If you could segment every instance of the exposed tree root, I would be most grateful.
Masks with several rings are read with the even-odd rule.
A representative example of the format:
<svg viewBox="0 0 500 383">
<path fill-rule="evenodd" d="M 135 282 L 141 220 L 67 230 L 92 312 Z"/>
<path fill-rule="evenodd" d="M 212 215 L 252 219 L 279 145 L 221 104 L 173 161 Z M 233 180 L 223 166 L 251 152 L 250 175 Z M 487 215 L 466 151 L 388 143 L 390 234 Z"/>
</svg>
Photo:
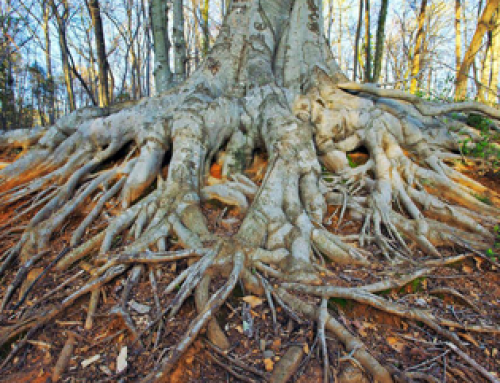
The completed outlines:
<svg viewBox="0 0 500 383">
<path fill-rule="evenodd" d="M 219 39 L 205 63 L 186 83 L 169 92 L 121 110 L 84 109 L 68 115 L 46 130 L 21 130 L 0 137 L 0 147 L 20 146 L 31 151 L 0 171 L 0 208 L 17 209 L 2 224 L 2 230 L 27 224 L 16 244 L 1 256 L 0 276 L 12 278 L 2 298 L 2 319 L 13 318 L 0 331 L 1 346 L 26 333 L 1 365 L 2 370 L 38 331 L 89 295 L 86 329 L 92 328 L 94 315 L 102 309 L 101 292 L 113 280 L 126 277 L 120 302 L 107 312 L 121 319 L 134 339 L 141 344 L 145 335 L 156 330 L 155 353 L 171 319 L 176 317 L 188 298 L 194 295 L 198 314 L 182 337 L 157 364 L 154 371 L 141 379 L 146 382 L 167 380 L 168 374 L 206 326 L 208 339 L 222 351 L 231 345 L 215 316 L 240 281 L 246 292 L 265 297 L 270 308 L 274 331 L 278 332 L 277 307 L 296 323 L 316 322 L 323 361 L 325 383 L 330 377 L 327 332 L 335 334 L 354 360 L 378 382 L 390 382 L 399 375 L 380 363 L 328 310 L 327 298 L 336 297 L 356 301 L 404 318 L 424 323 L 436 336 L 449 340 L 462 354 L 467 348 L 450 328 L 497 333 L 496 327 L 463 324 L 440 318 L 426 311 L 384 299 L 374 293 L 402 287 L 434 272 L 437 267 L 466 259 L 469 255 L 443 258 L 443 247 L 465 247 L 478 254 L 495 239 L 491 232 L 499 217 L 500 196 L 454 170 L 442 160 L 459 152 L 458 136 L 438 117 L 453 111 L 476 112 L 498 119 L 498 111 L 476 104 L 430 105 L 404 93 L 344 82 L 345 78 L 327 51 L 317 30 L 310 23 L 319 16 L 313 2 L 295 0 L 262 7 L 255 0 L 242 8 L 234 4 Z M 327 284 L 325 274 L 331 274 L 330 263 L 341 265 L 405 267 L 418 264 L 420 268 L 366 285 L 346 288 Z M 237 233 L 231 237 L 214 235 L 202 210 L 202 202 L 217 201 L 245 216 Z M 128 310 L 129 301 L 143 274 L 147 274 L 155 305 L 153 320 L 140 330 Z M 15 298 L 32 268 L 43 262 L 45 271 L 67 276 L 59 286 L 25 306 L 38 279 L 15 302 Z M 71 221 L 78 221 L 69 241 L 71 248 L 46 263 L 52 240 Z M 164 291 L 159 290 L 154 268 L 183 261 L 188 265 L 177 272 Z M 342 238 L 327 230 L 334 218 L 338 229 L 347 221 L 358 221 L 362 229 L 354 237 Z M 348 153 L 363 148 L 368 154 L 368 160 L 356 168 L 349 167 Z M 268 157 L 267 168 L 249 174 L 258 150 Z M 299 292 L 320 304 L 318 308 L 290 293 Z M 221 170 L 216 178 L 209 172 L 215 161 Z M 329 204 L 338 207 L 336 214 L 326 217 Z M 272 381 L 286 381 L 291 375 L 285 372 Z M 285 28 L 284 14 L 290 13 L 290 22 Z M 161 302 L 175 292 L 165 308 Z M 62 301 L 55 298 L 69 287 Z M 240 374 L 230 367 L 228 371 L 237 378 Z M 295 365 L 300 352 L 291 356 Z M 222 278 L 225 284 L 213 291 Z M 480 197 L 487 193 L 489 205 Z M 167 168 L 166 153 L 172 155 Z M 292 32 L 301 25 L 301 33 Z M 261 377 L 256 369 L 249 372 Z"/>
</svg>

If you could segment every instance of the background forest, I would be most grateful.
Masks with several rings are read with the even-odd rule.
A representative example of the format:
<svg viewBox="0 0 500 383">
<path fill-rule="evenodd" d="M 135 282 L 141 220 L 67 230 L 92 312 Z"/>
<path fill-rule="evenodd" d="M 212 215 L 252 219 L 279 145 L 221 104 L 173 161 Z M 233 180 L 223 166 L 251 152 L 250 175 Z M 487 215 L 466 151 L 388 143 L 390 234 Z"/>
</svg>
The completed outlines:
<svg viewBox="0 0 500 383">
<path fill-rule="evenodd" d="M 168 2 L 155 11 L 153 2 L 146 0 L 5 0 L 0 5 L 1 34 L 0 39 L 0 130 L 41 125 L 46 126 L 62 115 L 86 105 L 107 105 L 154 95 L 154 42 L 151 14 L 167 13 L 170 41 L 166 42 L 172 76 L 170 80 L 172 84 L 182 80 L 185 72 L 189 76 L 200 63 L 218 34 L 227 4 L 225 0 L 185 0 L 181 5 L 183 12 L 174 12 L 174 3 Z M 468 87 L 467 97 L 491 104 L 498 103 L 500 55 L 500 24 L 498 14 L 490 15 L 482 34 L 473 41 L 480 20 L 485 10 L 485 0 L 323 0 L 324 28 L 331 50 L 344 72 L 352 79 L 380 83 L 384 86 L 407 90 L 426 98 L 442 99 L 463 98 L 454 85 L 463 63 L 466 68 L 462 80 Z"/>
</svg>

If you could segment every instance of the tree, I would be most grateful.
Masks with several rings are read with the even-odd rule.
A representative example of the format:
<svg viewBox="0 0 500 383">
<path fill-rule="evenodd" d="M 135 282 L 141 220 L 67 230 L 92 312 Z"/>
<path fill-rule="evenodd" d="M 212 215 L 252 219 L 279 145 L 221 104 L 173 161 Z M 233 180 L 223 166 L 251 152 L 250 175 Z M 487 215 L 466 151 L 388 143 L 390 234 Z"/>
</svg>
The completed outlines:
<svg viewBox="0 0 500 383">
<path fill-rule="evenodd" d="M 87 5 L 91 17 L 94 30 L 99 72 L 99 106 L 104 107 L 109 106 L 110 98 L 108 80 L 108 69 L 109 65 L 107 61 L 104 35 L 99 3 L 99 0 L 88 0 Z"/>
<path fill-rule="evenodd" d="M 167 2 L 160 0 L 151 0 L 150 10 L 154 44 L 155 60 L 155 66 L 154 73 L 156 89 L 158 93 L 165 91 L 170 87 L 172 77 L 170 67 L 169 51 L 171 46 L 168 34 L 168 9 Z"/>
<path fill-rule="evenodd" d="M 496 11 L 495 22 L 495 26 L 492 32 L 492 46 L 491 44 L 492 59 L 491 83 L 489 87 L 489 92 L 488 101 L 493 105 L 500 102 L 500 81 L 499 77 L 500 73 L 500 4 Z"/>
<path fill-rule="evenodd" d="M 176 81 L 183 81 L 186 76 L 186 44 L 184 36 L 184 15 L 183 0 L 174 0 L 173 5 L 173 35 L 174 57 Z"/>
<path fill-rule="evenodd" d="M 209 0 L 205 0 L 200 0 L 200 4 L 203 1 L 202 6 L 200 5 L 201 20 L 202 24 L 203 38 L 203 46 L 202 48 L 203 52 L 203 56 L 206 56 L 208 52 L 210 45 L 210 40 L 209 17 Z"/>
<path fill-rule="evenodd" d="M 359 59 L 359 43 L 361 35 L 361 31 L 363 19 L 363 0 L 359 0 L 359 11 L 358 20 L 355 38 L 354 58 L 353 81 L 357 81 L 357 74 Z"/>
<path fill-rule="evenodd" d="M 45 62 L 47 73 L 47 77 L 46 81 L 47 85 L 47 90 L 49 101 L 49 108 L 48 112 L 49 122 L 50 125 L 54 124 L 55 118 L 55 86 L 52 71 L 51 45 L 51 41 L 49 28 L 50 14 L 50 5 L 48 0 L 44 0 L 42 4 L 43 10 L 43 27 L 45 43 Z"/>
<path fill-rule="evenodd" d="M 455 44 L 456 66 L 456 70 L 457 74 L 458 74 L 462 60 L 462 21 L 463 17 L 462 6 L 462 0 L 455 0 Z"/>
<path fill-rule="evenodd" d="M 421 60 L 424 40 L 425 36 L 424 27 L 426 16 L 427 0 L 422 0 L 421 5 L 420 11 L 418 19 L 418 25 L 416 39 L 416 44 L 414 50 L 411 67 L 411 84 L 410 91 L 413 95 L 418 91 L 419 83 L 419 77 L 421 69 Z"/>
<path fill-rule="evenodd" d="M 66 36 L 66 28 L 69 15 L 69 7 L 67 0 L 63 0 L 59 5 L 54 2 L 54 0 L 50 0 L 50 4 L 54 15 L 55 15 L 57 24 L 59 40 L 59 46 L 65 81 L 67 93 L 67 100 L 70 111 L 74 111 L 76 107 L 73 88 L 73 80 L 70 66 L 69 53 Z M 58 8 L 62 6 L 62 12 L 60 13 Z"/>
<path fill-rule="evenodd" d="M 371 33 L 370 29 L 371 25 L 370 18 L 370 0 L 365 0 L 365 43 L 364 41 L 365 47 L 365 74 L 364 78 L 365 82 L 371 82 L 372 73 L 371 72 L 371 59 L 372 61 L 371 52 Z"/>
<path fill-rule="evenodd" d="M 380 12 L 378 20 L 376 40 L 375 54 L 374 59 L 374 69 L 372 81 L 376 83 L 379 80 L 382 68 L 382 59 L 384 50 L 385 38 L 385 27 L 387 15 L 389 0 L 382 0 Z"/>
<path fill-rule="evenodd" d="M 17 131 L 1 136 L 0 145 L 34 146 L 27 154 L 0 172 L 3 207 L 23 203 L 13 218 L 33 211 L 23 201 L 32 199 L 39 207 L 17 242 L 3 257 L 0 274 L 11 273 L 0 310 L 14 314 L 22 306 L 23 314 L 12 318 L 0 333 L 1 344 L 27 333 L 0 365 L 3 369 L 37 331 L 90 295 L 87 328 L 99 306 L 99 293 L 115 279 L 127 276 L 120 303 L 109 313 L 121 318 L 138 341 L 147 333 L 162 334 L 163 316 L 175 317 L 188 297 L 194 294 L 198 313 L 181 339 L 170 347 L 165 358 L 155 353 L 161 361 L 142 381 L 163 381 L 204 327 L 211 342 L 223 349 L 230 345 L 223 329 L 219 326 L 216 314 L 240 281 L 247 292 L 278 303 L 296 321 L 299 315 L 317 324 L 322 354 L 327 356 L 326 329 L 338 338 L 358 364 L 378 382 L 410 379 L 404 371 L 390 370 L 374 358 L 365 346 L 328 312 L 327 299 L 334 297 L 353 300 L 420 322 L 459 350 L 466 347 L 448 327 L 459 329 L 465 326 L 375 294 L 390 287 L 401 287 L 436 267 L 465 257 L 442 258 L 441 245 L 483 249 L 494 239 L 491 230 L 498 217 L 500 196 L 445 164 L 442 158 L 453 158 L 461 137 L 447 128 L 466 125 L 454 119 L 452 112 L 479 113 L 500 120 L 500 111 L 478 103 L 435 104 L 400 91 L 349 82 L 333 58 L 321 33 L 318 3 L 310 0 L 238 1 L 231 4 L 219 36 L 199 70 L 179 86 L 150 99 L 108 109 L 92 108 L 80 109 L 58 120 L 54 126 L 42 131 Z M 53 296 L 25 305 L 29 287 L 16 302 L 14 298 L 33 265 L 44 256 L 51 237 L 77 212 L 86 212 L 73 232 L 69 248 L 50 261 L 47 271 L 68 273 L 79 282 L 61 301 Z M 158 302 L 156 318 L 144 332 L 138 332 L 127 308 L 130 291 L 145 271 L 144 265 L 166 264 L 188 258 L 191 262 L 170 281 L 166 291 L 174 296 L 165 310 Z M 324 279 L 317 255 L 344 265 L 413 265 L 415 270 L 363 287 L 337 288 Z M 201 210 L 201 200 L 217 200 L 240 211 L 245 216 L 236 234 L 230 238 L 213 235 Z M 324 229 L 328 204 L 342 206 L 341 221 L 346 211 L 362 223 L 358 246 Z M 264 177 L 251 179 L 244 174 L 260 151 L 268 154 Z M 370 159 L 359 167 L 350 168 L 347 153 L 363 146 Z M 100 232 L 93 224 L 110 203 L 115 214 Z M 156 56 L 165 55 L 164 37 L 155 35 Z M 84 262 L 89 274 L 78 274 L 72 266 Z M 168 241 L 174 238 L 184 250 L 172 251 Z M 475 197 L 487 193 L 491 206 Z M 317 297 L 317 306 L 298 298 Z M 489 326 L 477 325 L 478 331 L 494 331 Z M 211 177 L 216 161 L 221 174 Z M 331 373 L 325 356 L 325 380 Z M 154 272 L 149 274 L 151 285 L 156 286 Z M 162 7 L 152 17 L 166 15 Z M 82 210 L 93 199 L 94 205 Z M 280 363 L 290 363 L 285 356 Z"/>
<path fill-rule="evenodd" d="M 478 22 L 477 27 L 469 46 L 465 54 L 456 79 L 455 99 L 459 100 L 463 100 L 466 96 L 469 72 L 469 70 L 475 58 L 478 51 L 480 50 L 482 41 L 485 34 L 489 29 L 493 28 L 494 24 L 492 23 L 493 17 L 500 4 L 499 0 L 488 0 L 484 10 Z"/>
</svg>

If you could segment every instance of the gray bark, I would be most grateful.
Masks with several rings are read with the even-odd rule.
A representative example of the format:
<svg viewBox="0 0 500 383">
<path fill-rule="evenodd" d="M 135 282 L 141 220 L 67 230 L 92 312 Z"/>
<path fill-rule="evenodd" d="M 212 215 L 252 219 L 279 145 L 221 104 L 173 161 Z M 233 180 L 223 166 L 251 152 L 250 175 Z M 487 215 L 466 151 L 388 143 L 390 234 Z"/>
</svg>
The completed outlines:
<svg viewBox="0 0 500 383">
<path fill-rule="evenodd" d="M 154 74 L 156 89 L 156 93 L 162 93 L 170 87 L 172 78 L 170 67 L 169 51 L 171 46 L 168 34 L 168 6 L 166 2 L 161 0 L 151 0 L 150 7 L 151 16 L 150 16 L 153 34 L 155 59 L 154 68 Z"/>
<path fill-rule="evenodd" d="M 388 8 L 389 0 L 382 0 L 382 2 L 378 22 L 376 40 L 376 44 L 374 58 L 374 68 L 373 73 L 372 82 L 378 82 L 382 69 L 382 62 L 384 50 L 385 40 L 385 27 Z"/>
<path fill-rule="evenodd" d="M 186 75 L 186 46 L 184 28 L 184 15 L 183 0 L 173 0 L 173 36 L 174 58 L 174 71 L 176 79 L 175 78 L 176 82 L 181 82 L 185 79 Z"/>
</svg>

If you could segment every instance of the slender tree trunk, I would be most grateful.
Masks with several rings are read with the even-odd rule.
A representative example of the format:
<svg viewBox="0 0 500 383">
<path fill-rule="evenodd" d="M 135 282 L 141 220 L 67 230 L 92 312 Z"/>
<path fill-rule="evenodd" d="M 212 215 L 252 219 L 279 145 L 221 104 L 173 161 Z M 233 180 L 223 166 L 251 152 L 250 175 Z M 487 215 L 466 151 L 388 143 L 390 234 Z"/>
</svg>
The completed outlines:
<svg viewBox="0 0 500 383">
<path fill-rule="evenodd" d="M 69 10 L 68 5 L 66 0 L 62 3 L 64 8 L 61 16 L 54 1 L 55 0 L 50 0 L 53 12 L 56 18 L 58 30 L 59 40 L 59 45 L 61 54 L 61 58 L 66 88 L 67 96 L 67 100 L 68 106 L 70 111 L 74 111 L 76 107 L 74 96 L 73 82 L 69 60 L 69 55 L 67 50 L 66 35 L 66 25 L 67 19 L 69 15 Z"/>
<path fill-rule="evenodd" d="M 343 66 L 342 63 L 343 62 L 342 58 L 342 54 L 343 28 L 343 19 L 342 15 L 343 15 L 342 7 L 344 2 L 342 0 L 337 4 L 339 5 L 338 22 L 338 37 L 337 41 L 338 59 L 338 64 L 341 68 Z"/>
<path fill-rule="evenodd" d="M 47 74 L 46 85 L 47 83 L 48 105 L 48 116 L 49 124 L 52 125 L 55 120 L 54 112 L 55 108 L 55 86 L 52 71 L 51 48 L 51 44 L 49 24 L 50 18 L 50 8 L 48 2 L 44 0 L 43 7 L 43 23 L 42 27 L 44 32 L 45 44 L 45 62 Z"/>
<path fill-rule="evenodd" d="M 382 61 L 384 49 L 385 39 L 385 27 L 388 8 L 389 0 L 382 0 L 380 12 L 378 22 L 376 40 L 376 44 L 374 60 L 374 68 L 372 82 L 378 82 L 379 80 L 382 68 Z"/>
<path fill-rule="evenodd" d="M 500 93 L 499 86 L 500 58 L 500 6 L 497 10 L 495 18 L 495 26 L 492 32 L 492 49 L 491 47 L 492 55 L 491 82 L 490 86 L 488 99 L 490 104 L 494 104 L 499 102 L 499 97 Z"/>
<path fill-rule="evenodd" d="M 207 54 L 210 46 L 210 41 L 209 18 L 209 0 L 203 0 L 203 6 L 201 10 L 202 23 L 203 37 L 203 45 L 202 50 L 204 58 Z"/>
<path fill-rule="evenodd" d="M 99 98 L 99 80 L 95 73 L 95 57 L 94 55 L 92 43 L 90 31 L 87 31 L 87 35 L 89 55 L 89 84 L 90 90 L 94 96 L 94 98 Z"/>
<path fill-rule="evenodd" d="M 455 44 L 456 66 L 456 73 L 458 74 L 460 67 L 462 59 L 462 23 L 463 19 L 462 6 L 461 0 L 455 0 Z"/>
<path fill-rule="evenodd" d="M 488 30 L 491 29 L 491 24 L 492 18 L 500 3 L 499 0 L 488 0 L 485 8 L 480 18 L 471 42 L 466 52 L 465 53 L 463 61 L 460 67 L 456 82 L 455 95 L 455 99 L 460 100 L 465 99 L 467 91 L 468 77 L 470 68 L 476 56 L 477 52 L 481 49 L 483 37 Z"/>
<path fill-rule="evenodd" d="M 137 95 L 138 99 L 142 98 L 143 94 L 143 90 L 142 83 L 143 79 L 142 72 L 142 58 L 143 56 L 141 50 L 141 46 L 140 39 L 136 36 L 136 54 L 135 67 L 137 83 Z M 136 27 L 138 31 L 141 26 L 141 20 L 142 10 L 140 9 L 141 3 L 138 4 L 139 9 L 136 10 Z"/>
<path fill-rule="evenodd" d="M 326 37 L 326 41 L 329 47 L 331 47 L 332 43 L 331 36 L 332 28 L 334 21 L 334 15 L 333 10 L 334 4 L 334 0 L 329 0 L 328 12 L 327 15 L 328 25 Z"/>
<path fill-rule="evenodd" d="M 363 21 L 363 1 L 365 0 L 359 0 L 359 10 L 358 21 L 355 38 L 354 61 L 353 77 L 353 81 L 357 80 L 358 61 L 359 49 L 359 43 L 361 34 L 361 30 Z"/>
<path fill-rule="evenodd" d="M 154 43 L 155 61 L 154 76 L 155 78 L 156 92 L 161 93 L 169 88 L 171 81 L 171 74 L 169 58 L 170 41 L 168 35 L 168 24 L 167 3 L 161 0 L 151 0 L 150 8 Z"/>
<path fill-rule="evenodd" d="M 372 66 L 371 65 L 371 45 L 370 24 L 371 26 L 370 17 L 370 0 L 365 0 L 365 75 L 364 82 L 372 82 L 371 76 L 372 78 L 371 70 Z"/>
<path fill-rule="evenodd" d="M 427 0 L 422 0 L 421 5 L 420 11 L 418 19 L 418 26 L 416 38 L 416 43 L 412 60 L 411 65 L 411 78 L 410 93 L 414 94 L 418 91 L 419 85 L 419 80 L 418 75 L 420 71 L 420 65 L 422 52 L 422 48 L 424 39 L 424 28 L 426 17 Z"/>
<path fill-rule="evenodd" d="M 491 85 L 491 81 L 492 57 L 492 34 L 490 30 L 487 34 L 487 41 L 484 58 L 482 63 L 481 76 L 480 84 L 478 84 L 478 97 L 479 101 L 486 103 L 488 99 L 489 94 L 488 89 Z"/>
<path fill-rule="evenodd" d="M 193 13 L 193 18 L 194 48 L 194 69 L 190 72 L 192 72 L 198 67 L 200 58 L 200 53 L 198 53 L 202 50 L 202 46 L 201 39 L 199 29 L 199 24 L 200 20 L 198 19 L 199 1 L 201 0 L 191 0 L 191 5 Z"/>
<path fill-rule="evenodd" d="M 100 9 L 99 0 L 89 0 L 87 4 L 91 17 L 94 30 L 96 48 L 99 72 L 99 85 L 98 89 L 99 97 L 99 106 L 103 107 L 108 106 L 110 102 L 109 98 L 108 77 L 108 65 L 106 55 L 105 41 L 101 16 L 100 13 Z"/>
<path fill-rule="evenodd" d="M 146 50 L 146 62 L 145 67 L 146 65 L 145 82 L 145 88 L 146 96 L 150 97 L 151 93 L 150 89 L 151 77 L 151 20 L 149 17 L 149 12 L 146 12 L 146 5 L 145 0 L 141 0 L 142 4 L 144 24 L 145 28 L 144 27 Z"/>
<path fill-rule="evenodd" d="M 183 0 L 174 0 L 173 7 L 173 31 L 174 61 L 174 71 L 176 79 L 175 78 L 176 82 L 181 82 L 185 79 L 186 75 L 186 44 L 184 34 L 184 17 Z"/>
<path fill-rule="evenodd" d="M 12 56 L 10 53 L 11 49 L 10 42 L 5 42 L 6 59 L 1 61 L 0 62 L 0 79 L 2 80 L 0 84 L 4 87 L 4 90 L 0 92 L 1 122 L 1 126 L 2 130 L 9 130 L 16 125 L 17 118 L 14 85 L 15 85 L 12 68 Z"/>
</svg>

